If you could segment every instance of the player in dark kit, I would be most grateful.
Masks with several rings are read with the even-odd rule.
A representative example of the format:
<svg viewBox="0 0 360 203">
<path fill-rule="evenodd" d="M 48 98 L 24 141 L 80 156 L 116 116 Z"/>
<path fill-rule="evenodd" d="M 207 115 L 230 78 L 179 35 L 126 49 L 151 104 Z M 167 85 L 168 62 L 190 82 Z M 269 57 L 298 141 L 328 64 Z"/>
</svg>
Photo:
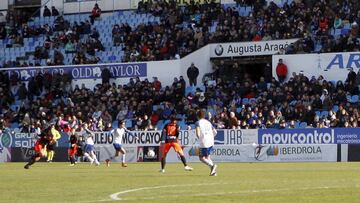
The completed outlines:
<svg viewBox="0 0 360 203">
<path fill-rule="evenodd" d="M 75 129 L 73 129 L 73 131 L 70 137 L 70 140 L 69 157 L 71 163 L 70 166 L 74 166 L 75 164 L 75 156 L 77 153 L 78 146 L 77 144 L 78 140 L 76 135 L 75 133 Z"/>
<path fill-rule="evenodd" d="M 187 165 L 185 156 L 184 155 L 183 151 L 178 139 L 179 135 L 179 127 L 177 124 L 176 118 L 173 114 L 170 118 L 170 123 L 166 124 L 164 128 L 162 133 L 161 144 L 162 153 L 161 162 L 161 168 L 159 172 L 163 173 L 165 172 L 166 156 L 170 149 L 173 148 L 178 154 L 181 160 L 184 165 L 184 169 L 187 171 L 191 171 L 194 169 Z"/>
<path fill-rule="evenodd" d="M 35 144 L 34 148 L 35 152 L 35 153 L 31 159 L 24 167 L 25 169 L 29 169 L 31 165 L 32 165 L 36 162 L 40 160 L 45 154 L 42 152 L 44 151 L 46 146 L 49 142 L 50 140 L 48 136 L 48 133 L 50 133 L 50 129 L 47 129 L 39 135 L 39 138 Z"/>
</svg>

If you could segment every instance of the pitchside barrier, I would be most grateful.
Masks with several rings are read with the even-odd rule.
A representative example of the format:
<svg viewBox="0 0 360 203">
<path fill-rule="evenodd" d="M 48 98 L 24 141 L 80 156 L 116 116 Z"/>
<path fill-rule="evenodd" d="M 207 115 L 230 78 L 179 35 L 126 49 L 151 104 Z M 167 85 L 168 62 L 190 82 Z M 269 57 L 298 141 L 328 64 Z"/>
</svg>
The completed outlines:
<svg viewBox="0 0 360 203">
<path fill-rule="evenodd" d="M 308 129 L 283 129 L 279 130 L 271 129 L 238 129 L 218 130 L 212 155 L 212 159 L 217 162 L 310 162 L 314 161 L 318 162 L 355 161 L 360 161 L 360 128 L 333 128 L 324 129 L 310 128 Z M 126 162 L 148 162 L 159 161 L 161 154 L 161 131 L 133 131 L 132 134 L 138 137 L 138 140 L 127 134 L 123 137 L 123 146 L 127 151 Z M 34 134 L 28 133 L 12 133 L 8 130 L 1 133 L 0 146 L 0 162 L 12 162 L 27 161 L 34 153 L 33 147 L 35 142 Z M 199 145 L 195 134 L 195 130 L 184 130 L 180 132 L 179 141 L 183 147 L 184 153 L 188 161 L 193 162 L 198 162 L 198 155 Z M 95 152 L 101 162 L 114 154 L 113 142 L 114 140 L 113 135 L 108 132 L 95 132 Z M 67 153 L 69 136 L 65 133 L 61 133 L 62 137 L 57 144 L 54 161 L 68 161 Z M 179 158 L 172 149 L 167 156 L 167 162 L 178 162 Z M 154 151 L 156 156 L 148 156 L 148 151 Z"/>
</svg>

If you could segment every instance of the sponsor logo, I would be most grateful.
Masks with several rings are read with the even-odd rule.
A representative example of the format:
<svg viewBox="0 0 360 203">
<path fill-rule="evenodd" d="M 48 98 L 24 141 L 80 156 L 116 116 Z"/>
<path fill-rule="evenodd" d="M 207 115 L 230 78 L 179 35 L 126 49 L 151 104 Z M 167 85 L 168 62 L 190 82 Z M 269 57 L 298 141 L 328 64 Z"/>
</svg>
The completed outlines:
<svg viewBox="0 0 360 203">
<path fill-rule="evenodd" d="M 297 39 L 292 39 L 288 40 L 279 40 L 275 41 L 257 42 L 248 42 L 236 43 L 218 44 L 216 45 L 214 50 L 215 56 L 236 56 L 257 55 L 269 55 L 274 54 L 279 52 L 280 50 L 285 49 L 292 43 L 297 41 Z"/>
<path fill-rule="evenodd" d="M 260 161 L 262 161 L 266 159 L 267 155 L 265 150 L 264 149 L 265 146 L 260 144 L 258 146 L 257 144 L 255 148 L 254 149 L 254 156 L 255 160 Z"/>
<path fill-rule="evenodd" d="M 272 132 L 262 134 L 259 141 L 263 144 L 320 144 L 318 143 L 327 144 L 331 144 L 335 143 L 334 129 L 331 129 L 331 131 L 325 131 L 323 130 L 319 132 L 318 130 L 308 131 L 307 132 L 289 131 L 284 132 L 282 131 L 270 131 Z"/>
<path fill-rule="evenodd" d="M 95 133 L 94 145 L 95 144 L 112 144 L 113 142 L 113 135 L 111 133 L 107 132 L 102 132 L 100 133 Z"/>
<path fill-rule="evenodd" d="M 156 144 L 160 143 L 161 137 L 161 135 L 159 131 L 148 132 L 140 131 L 138 132 L 133 132 L 134 136 L 128 136 L 130 135 L 123 136 L 122 142 L 124 143 L 122 144 Z M 140 140 L 136 140 L 135 138 L 136 137 Z"/>
<path fill-rule="evenodd" d="M 16 133 L 14 137 L 14 142 L 15 146 L 13 147 L 19 147 L 30 148 L 34 147 L 36 140 L 33 133 Z"/>
<path fill-rule="evenodd" d="M 11 147 L 12 141 L 12 137 L 8 132 L 4 132 L 0 137 L 1 137 L 0 142 L 0 152 L 1 154 L 4 149 L 5 148 Z"/>
<path fill-rule="evenodd" d="M 144 150 L 142 146 L 139 146 L 137 150 L 137 162 L 143 162 Z"/>
<path fill-rule="evenodd" d="M 334 68 L 342 69 L 347 68 L 360 68 L 360 54 L 358 53 L 352 53 L 354 54 L 349 54 L 349 56 L 348 60 L 344 60 L 344 54 L 336 54 L 329 64 L 327 65 L 326 70 L 328 70 Z"/>
<path fill-rule="evenodd" d="M 155 151 L 155 147 L 148 147 L 147 150 L 147 152 L 144 156 L 144 158 L 151 159 L 157 159 L 158 156 Z"/>
<path fill-rule="evenodd" d="M 224 48 L 223 49 L 222 45 L 218 44 L 215 49 L 215 53 L 217 56 L 221 56 L 223 54 Z"/>
<path fill-rule="evenodd" d="M 21 152 L 22 160 L 28 160 L 37 153 L 35 151 L 33 148 L 20 147 L 22 148 L 20 148 Z"/>
<path fill-rule="evenodd" d="M 271 146 L 266 150 L 266 154 L 269 156 L 278 156 L 279 152 L 279 147 L 277 146 Z"/>
<path fill-rule="evenodd" d="M 320 154 L 322 153 L 321 148 L 320 146 L 295 146 L 293 147 L 282 147 L 280 150 L 280 154 L 285 155 L 289 155 L 306 154 Z"/>
<path fill-rule="evenodd" d="M 192 146 L 188 152 L 189 156 L 199 156 L 200 152 L 200 148 L 197 146 Z"/>
<path fill-rule="evenodd" d="M 234 148 L 217 148 L 213 150 L 212 155 L 219 156 L 240 156 L 240 151 L 237 147 L 236 149 Z"/>
<path fill-rule="evenodd" d="M 66 73 L 71 75 L 73 79 L 81 79 L 100 78 L 102 70 L 106 68 L 110 71 L 112 77 L 116 78 L 139 77 L 143 77 L 147 76 L 147 63 L 126 63 L 122 64 L 121 63 L 117 64 L 113 64 L 109 65 L 107 64 L 103 64 L 94 66 L 88 65 L 90 66 L 68 66 L 45 68 L 29 68 L 25 70 L 23 69 L 12 69 L 7 71 L 10 78 L 10 76 L 15 73 L 22 80 L 28 80 L 32 77 L 36 76 L 39 71 L 43 73 L 48 72 L 53 75 L 58 74 L 58 73 L 62 75 Z"/>
<path fill-rule="evenodd" d="M 224 144 L 229 145 L 238 145 L 243 144 L 242 135 L 243 135 L 242 130 L 225 130 L 224 133 Z"/>
</svg>

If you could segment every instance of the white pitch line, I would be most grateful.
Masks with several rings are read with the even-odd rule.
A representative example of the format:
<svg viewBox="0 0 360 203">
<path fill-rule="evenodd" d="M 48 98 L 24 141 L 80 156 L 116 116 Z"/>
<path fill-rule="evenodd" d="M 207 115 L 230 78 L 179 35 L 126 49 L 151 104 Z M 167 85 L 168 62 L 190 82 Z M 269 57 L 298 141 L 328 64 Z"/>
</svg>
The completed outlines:
<svg viewBox="0 0 360 203">
<path fill-rule="evenodd" d="M 121 200 L 121 197 L 120 199 L 119 195 L 134 192 L 144 190 L 150 190 L 162 188 L 180 187 L 195 186 L 210 185 L 225 184 L 227 183 L 205 183 L 201 184 L 193 184 L 175 185 L 169 185 L 157 186 L 149 187 L 137 188 L 123 191 L 111 194 L 110 196 L 111 200 Z"/>
<path fill-rule="evenodd" d="M 290 188 L 270 189 L 248 190 L 242 190 L 230 192 L 221 192 L 203 193 L 191 194 L 188 196 L 209 196 L 218 195 L 239 194 L 243 194 L 273 192 L 291 191 L 300 190 L 326 190 L 331 189 L 346 188 L 348 187 L 334 187 L 323 186 L 319 187 L 314 187 L 294 188 Z M 129 190 L 127 190 L 115 193 L 110 195 L 111 201 L 126 200 L 138 200 L 140 199 L 145 200 L 149 200 L 157 198 L 162 198 L 158 196 L 154 197 L 128 198 L 122 199 L 119 195 L 138 191 L 145 190 L 149 190 L 162 188 L 175 187 L 193 186 L 210 185 L 223 184 L 227 184 L 225 183 L 213 183 L 211 184 L 198 184 L 176 185 L 169 185 L 159 186 L 149 187 L 137 188 Z M 163 198 L 176 198 L 182 196 L 180 195 L 167 195 L 167 196 Z M 358 188 L 358 185 L 354 186 Z M 353 188 L 355 187 L 350 187 Z"/>
</svg>

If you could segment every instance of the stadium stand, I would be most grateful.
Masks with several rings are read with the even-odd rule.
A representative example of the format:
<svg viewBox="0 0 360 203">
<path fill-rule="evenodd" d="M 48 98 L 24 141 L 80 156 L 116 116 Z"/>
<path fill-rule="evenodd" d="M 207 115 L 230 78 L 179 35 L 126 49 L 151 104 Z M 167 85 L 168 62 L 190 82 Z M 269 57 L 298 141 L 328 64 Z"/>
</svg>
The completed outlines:
<svg viewBox="0 0 360 203">
<path fill-rule="evenodd" d="M 273 2 L 264 8 L 265 1 L 258 1 L 226 5 L 222 5 L 218 3 L 178 5 L 174 2 L 158 1 L 151 3 L 141 3 L 137 11 L 118 11 L 111 13 L 104 13 L 91 24 L 89 14 L 76 14 L 60 16 L 33 17 L 24 24 L 15 23 L 13 19 L 19 18 L 14 13 L 8 12 L 5 24 L 0 25 L 0 47 L 4 48 L 1 53 L 1 61 L 4 67 L 41 65 L 56 65 L 86 63 L 164 60 L 178 58 L 186 55 L 211 42 L 251 41 L 293 38 L 301 38 L 300 42 L 286 50 L 289 54 L 296 53 L 354 51 L 359 50 L 359 42 L 358 38 L 360 18 L 360 13 L 355 9 L 358 5 L 352 2 L 332 5 L 326 1 L 318 2 L 312 5 L 290 1 L 277 5 Z M 72 42 L 77 54 L 65 52 L 68 40 Z M 99 36 L 92 35 L 92 29 L 101 30 Z M 55 57 L 53 50 L 58 51 L 62 57 Z M 35 54 L 37 49 L 42 52 L 48 52 L 39 55 Z"/>
</svg>

